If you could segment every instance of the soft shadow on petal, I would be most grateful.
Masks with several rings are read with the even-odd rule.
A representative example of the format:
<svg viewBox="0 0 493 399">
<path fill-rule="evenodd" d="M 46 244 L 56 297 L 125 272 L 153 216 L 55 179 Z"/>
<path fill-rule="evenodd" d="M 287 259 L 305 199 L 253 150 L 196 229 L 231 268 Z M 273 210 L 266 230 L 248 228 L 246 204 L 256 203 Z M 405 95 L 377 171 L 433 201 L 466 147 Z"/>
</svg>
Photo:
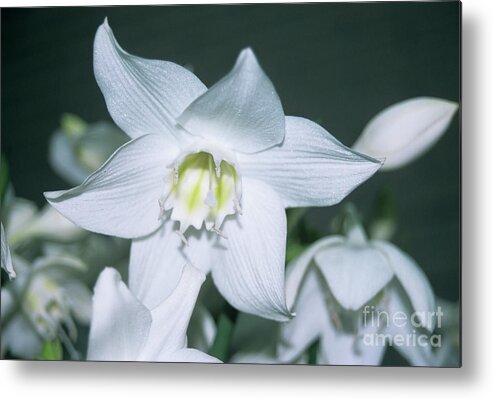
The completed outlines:
<svg viewBox="0 0 493 399">
<path fill-rule="evenodd" d="M 171 140 L 180 140 L 180 131 L 176 129 L 176 124 L 175 120 L 191 102 L 207 90 L 206 86 L 193 74 L 185 68 L 171 62 L 145 59 L 130 55 L 119 46 L 106 19 L 96 33 L 94 45 L 94 69 L 97 82 L 105 98 L 108 109 L 115 123 L 132 138 L 147 134 L 160 134 Z"/>
<path fill-rule="evenodd" d="M 430 283 L 425 274 L 414 260 L 391 243 L 383 241 L 373 241 L 373 245 L 378 248 L 386 255 L 393 270 L 396 276 L 409 298 L 414 310 L 421 321 L 429 331 L 433 331 L 435 322 L 435 318 L 431 316 L 435 309 L 435 297 Z"/>
<path fill-rule="evenodd" d="M 325 206 L 336 204 L 362 183 L 374 174 L 382 166 L 379 161 L 358 153 L 344 146 L 319 125 L 307 119 L 287 116 L 286 121 L 286 136 L 282 144 L 259 153 L 253 154 L 239 154 L 238 159 L 243 175 L 265 181 L 279 193 L 286 207 Z"/>
<path fill-rule="evenodd" d="M 271 82 L 261 68 L 252 50 L 248 48 L 241 52 L 232 71 L 191 104 L 177 120 L 185 129 L 193 134 L 215 141 L 235 150 L 248 153 L 259 151 L 280 143 L 283 139 L 285 134 L 285 125 L 284 114 L 280 100 Z"/>
<path fill-rule="evenodd" d="M 300 286 L 311 263 L 315 255 L 320 249 L 329 247 L 343 243 L 345 239 L 341 236 L 332 236 L 330 237 L 322 238 L 314 243 L 288 265 L 286 271 L 286 295 L 288 307 L 291 309 L 293 307 L 298 294 L 299 294 Z"/>
<path fill-rule="evenodd" d="M 186 347 L 186 333 L 192 312 L 194 308 L 200 288 L 205 279 L 205 274 L 192 266 L 186 265 L 183 270 L 179 283 L 173 292 L 159 305 L 151 311 L 152 315 L 152 323 L 147 343 L 144 349 L 140 354 L 138 360 L 150 360 L 159 359 L 178 350 Z"/>
<path fill-rule="evenodd" d="M 210 270 L 210 260 L 213 243 L 212 233 L 203 230 L 199 232 L 193 231 L 188 235 L 188 245 L 184 244 L 176 232 L 178 226 L 174 221 L 168 220 L 158 230 L 147 236 L 132 241 L 130 256 L 129 275 L 129 286 L 131 290 L 147 307 L 151 309 L 159 305 L 163 300 L 167 298 L 176 287 L 181 277 L 184 265 L 189 264 L 206 273 Z"/>
<path fill-rule="evenodd" d="M 315 256 L 315 260 L 325 279 L 332 293 L 339 303 L 347 310 L 354 310 L 358 309 L 368 302 L 393 278 L 394 274 L 388 260 L 379 250 L 364 246 L 341 245 L 319 250 Z"/>
<path fill-rule="evenodd" d="M 165 139 L 158 135 L 147 135 L 133 140 L 119 148 L 102 167 L 87 178 L 81 185 L 66 191 L 47 192 L 44 194 L 49 203 L 64 216 L 80 227 L 95 232 L 125 238 L 132 238 L 146 235 L 157 229 L 163 223 L 159 220 L 160 210 L 158 201 L 162 194 L 165 184 L 167 169 L 170 159 L 165 156 L 171 152 L 169 146 Z"/>
<path fill-rule="evenodd" d="M 286 236 L 286 217 L 283 205 L 278 195 L 268 186 L 264 183 L 249 179 L 243 179 L 243 214 L 227 220 L 224 225 L 224 233 L 228 238 L 222 242 L 224 248 L 216 250 L 212 263 L 212 276 L 218 289 L 231 305 L 244 312 L 279 321 L 285 321 L 290 319 L 291 315 L 286 306 L 284 284 L 284 271 Z"/>
<path fill-rule="evenodd" d="M 146 343 L 151 325 L 152 320 L 150 311 L 141 304 L 128 289 L 121 279 L 119 274 L 114 268 L 106 268 L 100 275 L 94 289 L 93 308 L 87 358 L 91 360 L 136 360 L 139 353 Z"/>
</svg>

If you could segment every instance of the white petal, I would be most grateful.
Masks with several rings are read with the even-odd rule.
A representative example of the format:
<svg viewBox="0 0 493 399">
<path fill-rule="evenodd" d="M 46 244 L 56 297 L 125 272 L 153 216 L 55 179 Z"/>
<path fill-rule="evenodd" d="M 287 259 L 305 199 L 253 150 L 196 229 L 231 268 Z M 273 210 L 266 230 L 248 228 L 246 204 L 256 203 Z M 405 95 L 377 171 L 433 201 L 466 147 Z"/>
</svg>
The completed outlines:
<svg viewBox="0 0 493 399">
<path fill-rule="evenodd" d="M 206 90 L 205 85 L 194 75 L 186 69 L 176 64 L 170 62 L 144 59 L 130 55 L 119 46 L 106 20 L 98 29 L 94 44 L 94 69 L 97 82 L 105 98 L 108 109 L 115 123 L 132 138 L 147 134 L 164 134 L 169 140 L 175 138 L 179 140 L 179 133 L 175 126 L 175 118 L 180 115 L 189 104 Z"/>
<path fill-rule="evenodd" d="M 164 299 L 168 297 L 178 284 L 185 264 L 191 264 L 206 274 L 209 270 L 213 235 L 203 230 L 199 232 L 193 231 L 188 236 L 188 246 L 184 244 L 176 232 L 179 228 L 175 222 L 167 220 L 164 225 L 151 235 L 132 241 L 129 270 L 129 286 L 131 290 L 148 308 L 152 309 L 160 304 Z"/>
<path fill-rule="evenodd" d="M 119 273 L 115 269 L 107 268 L 100 274 L 94 290 L 93 312 L 89 337 L 88 360 L 105 360 L 110 361 L 127 360 L 136 360 L 139 353 L 146 343 L 152 322 L 151 313 L 138 301 L 121 280 Z"/>
<path fill-rule="evenodd" d="M 166 362 L 187 363 L 222 363 L 220 360 L 195 349 L 182 349 L 167 355 L 160 358 L 156 360 Z"/>
<path fill-rule="evenodd" d="M 382 170 L 391 170 L 404 166 L 417 158 L 433 146 L 447 129 L 458 107 L 457 103 L 436 98 L 424 97 L 418 97 L 397 103 L 385 109 L 376 115 L 367 125 L 353 147 L 356 150 L 377 158 L 386 158 Z"/>
<path fill-rule="evenodd" d="M 284 115 L 281 103 L 273 85 L 261 68 L 252 50 L 248 48 L 241 52 L 232 71 L 191 104 L 178 119 L 179 123 L 188 131 L 195 135 L 215 141 L 235 150 L 249 153 L 263 150 L 279 143 L 284 139 L 285 127 Z"/>
<path fill-rule="evenodd" d="M 154 360 L 163 359 L 166 355 L 186 347 L 186 332 L 197 297 L 202 284 L 205 279 L 205 274 L 192 266 L 186 265 L 183 270 L 182 276 L 175 290 L 162 303 L 152 310 L 152 323 L 147 343 L 144 349 L 139 355 L 138 360 Z"/>
<path fill-rule="evenodd" d="M 319 277 L 316 270 L 312 267 L 306 274 L 299 292 L 295 305 L 293 309 L 296 315 L 291 321 L 282 324 L 280 327 L 281 332 L 277 351 L 280 363 L 290 363 L 296 359 L 322 334 L 324 323 L 324 319 L 328 317 L 329 310 L 325 302 L 324 286 L 320 282 Z"/>
<path fill-rule="evenodd" d="M 162 195 L 165 183 L 166 171 L 170 161 L 170 150 L 169 145 L 164 138 L 158 135 L 147 135 L 136 139 L 120 147 L 103 166 L 87 178 L 81 185 L 67 191 L 47 192 L 45 196 L 50 204 L 63 215 L 80 227 L 94 232 L 126 238 L 132 238 L 146 235 L 157 229 L 161 223 L 159 219 L 160 209 L 158 201 Z"/>
<path fill-rule="evenodd" d="M 218 249 L 212 262 L 212 276 L 218 289 L 231 305 L 244 312 L 279 321 L 289 320 L 291 316 L 286 306 L 284 286 L 284 272 L 286 233 L 286 217 L 284 208 L 278 195 L 268 186 L 264 183 L 248 179 L 243 179 L 243 214 L 226 221 L 224 225 L 224 233 L 228 239 L 223 241 L 223 247 Z"/>
<path fill-rule="evenodd" d="M 355 310 L 367 303 L 391 280 L 394 274 L 388 260 L 379 250 L 366 246 L 356 246 L 347 244 L 319 250 L 315 256 L 315 260 L 318 266 L 325 278 L 332 293 L 339 303 L 346 309 L 351 310 Z"/>
<path fill-rule="evenodd" d="M 341 236 L 333 236 L 329 237 L 323 238 L 314 243 L 303 252 L 300 256 L 295 259 L 287 266 L 286 273 L 286 293 L 288 308 L 291 309 L 294 305 L 296 299 L 299 292 L 300 286 L 311 263 L 316 253 L 321 249 L 330 247 L 344 242 L 344 238 Z"/>
<path fill-rule="evenodd" d="M 1 268 L 5 270 L 8 274 L 10 279 L 15 278 L 16 274 L 13 267 L 12 262 L 10 251 L 7 241 L 6 235 L 2 223 L 1 226 Z"/>
<path fill-rule="evenodd" d="M 429 331 L 433 331 L 435 322 L 435 318 L 430 316 L 435 310 L 435 297 L 429 281 L 425 274 L 414 260 L 391 243 L 383 241 L 374 241 L 373 245 L 381 250 L 386 255 L 393 270 L 397 278 L 403 287 L 409 298 L 414 310 L 424 325 Z"/>
<path fill-rule="evenodd" d="M 243 176 L 248 176 L 265 181 L 280 194 L 286 207 L 319 206 L 333 205 L 339 202 L 358 186 L 374 174 L 382 166 L 379 161 L 358 153 L 344 146 L 319 125 L 307 119 L 287 116 L 286 121 L 286 136 L 282 144 L 256 154 L 238 154 L 238 159 Z"/>
<path fill-rule="evenodd" d="M 377 327 L 369 324 L 365 326 L 363 325 L 358 329 L 351 329 L 337 328 L 330 318 L 326 318 L 327 322 L 324 327 L 324 333 L 321 338 L 320 344 L 318 364 L 343 365 L 380 365 L 386 349 L 386 345 L 369 345 L 366 343 L 371 343 L 368 337 L 365 341 L 365 336 L 372 337 L 381 332 Z"/>
</svg>

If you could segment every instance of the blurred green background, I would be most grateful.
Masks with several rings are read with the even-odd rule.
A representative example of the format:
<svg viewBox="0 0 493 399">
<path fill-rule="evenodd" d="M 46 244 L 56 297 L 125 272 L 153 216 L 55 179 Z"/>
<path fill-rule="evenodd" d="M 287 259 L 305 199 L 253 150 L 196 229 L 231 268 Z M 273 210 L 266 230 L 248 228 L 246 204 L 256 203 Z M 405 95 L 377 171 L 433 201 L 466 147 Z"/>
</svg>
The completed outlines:
<svg viewBox="0 0 493 399">
<path fill-rule="evenodd" d="M 6 156 L 17 195 L 43 204 L 42 191 L 69 188 L 50 168 L 47 160 L 48 138 L 57 127 L 61 113 L 72 112 L 90 122 L 110 119 L 102 96 L 95 81 L 92 66 L 92 44 L 97 27 L 107 16 L 119 42 L 128 52 L 147 58 L 163 59 L 190 66 L 205 84 L 211 85 L 229 71 L 241 49 L 250 45 L 279 92 L 286 114 L 302 116 L 318 122 L 346 145 L 352 145 L 366 123 L 373 115 L 393 103 L 415 96 L 434 96 L 456 101 L 460 100 L 460 4 L 456 2 L 408 3 L 336 3 L 326 4 L 97 7 L 3 9 L 1 18 L 2 152 Z M 418 161 L 403 169 L 376 175 L 348 197 L 367 216 L 372 208 L 378 191 L 384 188 L 393 189 L 397 202 L 398 231 L 393 241 L 414 257 L 428 275 L 437 295 L 450 300 L 459 299 L 460 269 L 460 150 L 459 117 L 455 116 L 451 126 L 435 147 Z M 310 210 L 306 218 L 324 234 L 328 233 L 330 221 L 341 209 L 341 205 L 330 208 Z"/>
</svg>

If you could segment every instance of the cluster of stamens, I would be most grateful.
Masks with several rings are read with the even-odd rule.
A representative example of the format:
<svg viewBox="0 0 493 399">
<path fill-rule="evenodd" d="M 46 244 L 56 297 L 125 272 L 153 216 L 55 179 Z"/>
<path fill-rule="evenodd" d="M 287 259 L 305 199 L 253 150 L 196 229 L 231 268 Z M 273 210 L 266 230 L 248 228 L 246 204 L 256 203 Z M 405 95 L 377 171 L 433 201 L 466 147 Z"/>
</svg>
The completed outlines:
<svg viewBox="0 0 493 399">
<path fill-rule="evenodd" d="M 165 186 L 162 197 L 158 200 L 160 208 L 159 218 L 163 218 L 169 213 L 170 219 L 180 223 L 177 233 L 185 244 L 189 244 L 184 234 L 191 225 L 199 231 L 204 225 L 207 230 L 214 232 L 223 238 L 227 238 L 221 228 L 226 216 L 242 213 L 241 202 L 241 179 L 235 167 L 235 163 L 231 154 L 218 153 L 217 151 L 213 153 L 202 150 L 188 152 L 179 157 L 171 166 L 169 174 L 165 177 Z"/>
</svg>

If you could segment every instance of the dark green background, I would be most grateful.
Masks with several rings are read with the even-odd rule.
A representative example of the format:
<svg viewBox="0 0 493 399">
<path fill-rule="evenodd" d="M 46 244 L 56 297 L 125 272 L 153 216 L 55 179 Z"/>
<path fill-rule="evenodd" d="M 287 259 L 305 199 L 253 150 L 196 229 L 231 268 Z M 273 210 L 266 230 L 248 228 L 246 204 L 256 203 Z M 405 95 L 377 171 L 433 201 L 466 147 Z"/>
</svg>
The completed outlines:
<svg viewBox="0 0 493 399">
<path fill-rule="evenodd" d="M 57 128 L 60 115 L 68 110 L 91 122 L 110 118 L 93 75 L 92 64 L 92 42 L 97 28 L 106 15 L 121 45 L 131 53 L 150 58 L 164 59 L 193 66 L 195 73 L 209 86 L 228 72 L 242 47 L 251 46 L 279 92 L 286 114 L 303 116 L 320 123 L 345 144 L 351 145 L 369 119 L 377 112 L 397 101 L 416 96 L 433 96 L 460 101 L 460 4 L 456 2 L 412 3 L 368 3 L 281 5 L 160 6 L 156 7 L 2 9 L 2 151 L 8 159 L 12 178 L 18 195 L 42 203 L 44 190 L 62 189 L 69 187 L 50 170 L 47 159 L 48 136 Z M 456 116 L 447 132 L 435 147 L 418 161 L 403 169 L 377 175 L 348 197 L 367 213 L 379 189 L 386 186 L 395 190 L 398 201 L 399 231 L 394 241 L 414 257 L 427 273 L 437 294 L 453 301 L 459 298 L 460 238 L 460 153 L 459 120 Z M 337 207 L 310 210 L 309 218 L 327 232 L 330 219 L 341 209 Z"/>
</svg>

